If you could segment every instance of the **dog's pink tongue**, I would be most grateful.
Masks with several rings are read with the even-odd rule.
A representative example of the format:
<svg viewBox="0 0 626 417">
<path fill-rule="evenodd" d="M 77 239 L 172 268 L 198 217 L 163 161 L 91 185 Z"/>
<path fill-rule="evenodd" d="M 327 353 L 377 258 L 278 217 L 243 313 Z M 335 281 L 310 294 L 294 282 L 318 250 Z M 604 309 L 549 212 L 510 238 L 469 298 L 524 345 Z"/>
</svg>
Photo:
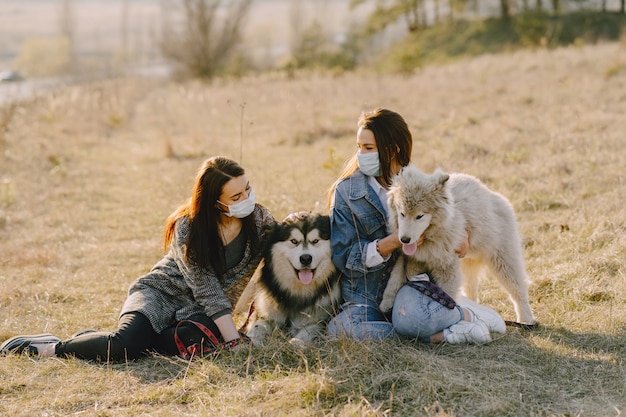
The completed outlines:
<svg viewBox="0 0 626 417">
<path fill-rule="evenodd" d="M 417 248 L 417 242 L 410 244 L 403 244 L 402 248 L 404 253 L 405 254 L 409 256 L 413 255 L 416 252 Z"/>
<path fill-rule="evenodd" d="M 312 282 L 313 278 L 313 271 L 310 269 L 302 269 L 298 271 L 298 277 L 301 283 L 305 285 L 309 285 Z"/>
</svg>

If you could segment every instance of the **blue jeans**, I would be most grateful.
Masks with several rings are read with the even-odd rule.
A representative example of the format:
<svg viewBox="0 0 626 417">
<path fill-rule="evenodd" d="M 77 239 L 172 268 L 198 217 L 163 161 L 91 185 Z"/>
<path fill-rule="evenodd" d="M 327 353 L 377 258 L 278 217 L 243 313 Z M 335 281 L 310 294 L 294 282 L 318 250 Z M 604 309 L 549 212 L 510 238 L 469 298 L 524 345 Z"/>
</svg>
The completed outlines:
<svg viewBox="0 0 626 417">
<path fill-rule="evenodd" d="M 391 323 L 384 316 L 373 303 L 362 304 L 349 302 L 345 304 L 343 310 L 329 322 L 328 327 L 329 336 L 334 337 L 345 336 L 359 340 L 372 339 L 380 340 L 398 336 L 404 336 L 428 342 L 431 335 L 435 334 L 462 320 L 463 314 L 460 305 L 451 310 L 411 287 L 404 285 L 397 294 L 394 303 Z"/>
</svg>

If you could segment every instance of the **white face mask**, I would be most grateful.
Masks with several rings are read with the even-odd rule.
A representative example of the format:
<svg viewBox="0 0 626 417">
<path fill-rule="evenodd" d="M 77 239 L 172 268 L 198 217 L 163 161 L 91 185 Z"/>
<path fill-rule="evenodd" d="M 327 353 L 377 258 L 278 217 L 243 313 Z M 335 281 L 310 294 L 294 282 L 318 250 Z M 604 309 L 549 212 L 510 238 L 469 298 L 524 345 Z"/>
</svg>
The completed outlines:
<svg viewBox="0 0 626 417">
<path fill-rule="evenodd" d="M 381 176 L 379 157 L 378 152 L 369 152 L 367 153 L 357 153 L 358 166 L 362 173 L 367 176 Z"/>
<path fill-rule="evenodd" d="M 253 190 L 251 190 L 248 198 L 242 201 L 235 204 L 229 205 L 225 204 L 218 200 L 219 203 L 227 207 L 228 207 L 229 211 L 224 213 L 227 217 L 245 218 L 253 212 L 255 207 L 255 196 Z"/>
</svg>

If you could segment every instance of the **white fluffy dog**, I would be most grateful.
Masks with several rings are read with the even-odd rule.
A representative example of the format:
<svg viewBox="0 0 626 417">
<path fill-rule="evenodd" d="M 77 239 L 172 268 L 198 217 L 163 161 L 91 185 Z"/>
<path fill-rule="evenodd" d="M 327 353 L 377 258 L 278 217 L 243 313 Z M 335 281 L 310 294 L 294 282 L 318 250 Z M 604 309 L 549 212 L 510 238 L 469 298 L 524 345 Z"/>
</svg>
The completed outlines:
<svg viewBox="0 0 626 417">
<path fill-rule="evenodd" d="M 459 296 L 462 288 L 469 299 L 476 301 L 478 296 L 478 281 L 485 265 L 507 292 L 514 305 L 518 323 L 532 325 L 536 323 L 528 299 L 528 283 L 515 214 L 511 205 L 505 197 L 490 190 L 476 178 L 465 174 L 447 174 L 438 169 L 431 175 L 425 174 L 413 166 L 407 166 L 395 177 L 389 193 L 389 230 L 398 230 L 398 236 L 403 245 L 403 254 L 395 265 L 384 293 L 380 308 L 385 312 L 392 308 L 395 295 L 409 277 L 425 271 L 445 291 L 454 298 Z M 469 232 L 469 248 L 464 258 L 459 259 L 455 251 L 466 237 Z M 417 244 L 423 234 L 424 238 L 422 245 Z"/>
</svg>

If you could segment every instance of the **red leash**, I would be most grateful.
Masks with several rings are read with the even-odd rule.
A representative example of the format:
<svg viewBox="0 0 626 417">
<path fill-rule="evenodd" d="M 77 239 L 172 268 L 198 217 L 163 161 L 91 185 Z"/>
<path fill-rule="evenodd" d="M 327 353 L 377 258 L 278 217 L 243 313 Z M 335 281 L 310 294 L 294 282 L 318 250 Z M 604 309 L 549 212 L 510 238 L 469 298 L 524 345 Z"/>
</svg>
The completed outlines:
<svg viewBox="0 0 626 417">
<path fill-rule="evenodd" d="M 254 301 L 252 301 L 249 308 L 247 316 L 245 321 L 239 329 L 239 333 L 243 333 L 250 321 L 251 317 L 255 310 L 254 305 Z"/>
</svg>

